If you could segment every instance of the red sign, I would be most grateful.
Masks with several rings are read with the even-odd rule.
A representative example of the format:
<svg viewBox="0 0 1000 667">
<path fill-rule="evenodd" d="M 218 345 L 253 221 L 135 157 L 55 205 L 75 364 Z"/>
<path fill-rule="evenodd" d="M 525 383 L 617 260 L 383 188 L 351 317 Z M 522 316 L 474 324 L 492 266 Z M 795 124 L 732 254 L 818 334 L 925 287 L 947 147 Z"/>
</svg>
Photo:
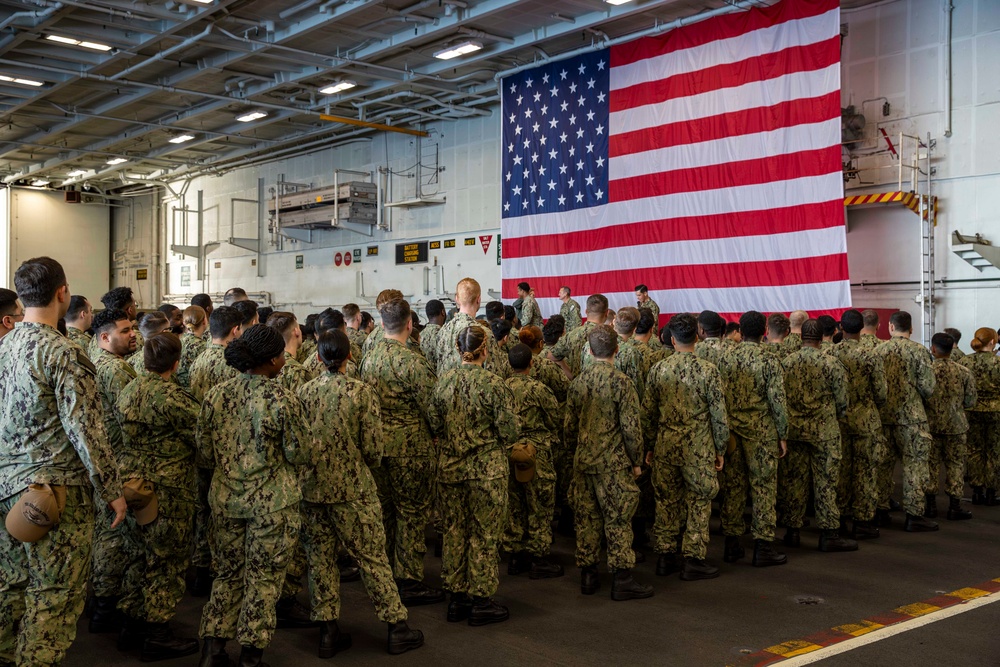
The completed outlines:
<svg viewBox="0 0 1000 667">
<path fill-rule="evenodd" d="M 485 255 L 487 254 L 492 240 L 492 235 L 484 235 L 486 236 L 481 235 L 479 238 L 481 244 Z"/>
<path fill-rule="evenodd" d="M 336 266 L 339 267 L 343 262 L 343 257 L 342 253 L 338 252 L 335 256 L 334 261 Z"/>
<path fill-rule="evenodd" d="M 344 253 L 344 262 L 345 266 L 350 266 L 352 262 L 352 256 L 350 252 L 346 252 L 348 253 Z"/>
</svg>

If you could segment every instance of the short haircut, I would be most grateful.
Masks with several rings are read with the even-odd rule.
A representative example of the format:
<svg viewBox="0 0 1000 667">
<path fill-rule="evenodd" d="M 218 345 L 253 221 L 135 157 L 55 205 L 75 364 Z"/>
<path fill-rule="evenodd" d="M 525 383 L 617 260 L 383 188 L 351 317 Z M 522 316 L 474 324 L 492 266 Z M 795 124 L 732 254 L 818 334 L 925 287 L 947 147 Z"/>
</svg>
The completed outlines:
<svg viewBox="0 0 1000 667">
<path fill-rule="evenodd" d="M 294 334 L 294 329 L 297 328 L 297 320 L 293 313 L 285 311 L 278 311 L 271 313 L 265 324 L 278 331 L 282 336 L 286 344 L 290 341 Z"/>
<path fill-rule="evenodd" d="M 69 284 L 62 266 L 55 260 L 48 257 L 38 257 L 26 261 L 16 270 L 14 278 L 15 290 L 25 307 L 46 307 L 54 300 L 59 289 Z"/>
<path fill-rule="evenodd" d="M 485 306 L 485 312 L 487 320 L 491 322 L 495 320 L 504 318 L 504 306 L 502 302 L 498 301 L 490 301 Z"/>
<path fill-rule="evenodd" d="M 396 299 L 382 305 L 379 311 L 381 316 L 383 326 L 387 334 L 398 334 L 405 331 L 407 323 L 411 321 L 411 309 L 409 303 L 403 299 Z"/>
<path fill-rule="evenodd" d="M 589 296 L 586 303 L 586 312 L 599 315 L 608 313 L 608 298 L 602 294 L 594 294 Z"/>
<path fill-rule="evenodd" d="M 517 315 L 516 310 L 512 305 L 504 305 L 504 317 L 507 321 L 512 322 L 517 319 Z"/>
<path fill-rule="evenodd" d="M 550 345 L 555 345 L 562 336 L 565 330 L 565 323 L 562 317 L 553 316 L 542 326 L 542 335 L 544 343 Z"/>
<path fill-rule="evenodd" d="M 719 337 L 723 334 L 724 321 L 719 314 L 714 311 L 704 310 L 698 315 L 697 320 L 698 324 L 702 329 L 707 337 Z"/>
<path fill-rule="evenodd" d="M 306 318 L 305 322 L 300 325 L 304 335 L 313 336 L 315 332 L 315 324 L 319 317 L 319 314 L 309 314 Z"/>
<path fill-rule="evenodd" d="M 766 324 L 767 330 L 774 332 L 777 336 L 784 337 L 790 332 L 790 322 L 788 317 L 782 313 L 773 313 L 767 317 Z M 745 333 L 741 325 L 741 334 Z"/>
<path fill-rule="evenodd" d="M 800 310 L 798 310 L 791 313 L 789 317 L 790 321 L 790 326 L 793 328 L 799 328 L 805 321 L 809 319 L 809 316 L 807 312 Z"/>
<path fill-rule="evenodd" d="M 740 324 L 737 322 L 728 322 L 725 330 L 726 336 L 734 332 L 741 332 Z"/>
<path fill-rule="evenodd" d="M 529 283 L 525 282 L 521 282 L 517 284 L 517 288 L 525 292 L 530 292 L 531 290 Z"/>
<path fill-rule="evenodd" d="M 350 340 L 345 332 L 335 329 L 324 332 L 318 339 L 317 348 L 320 359 L 329 371 L 333 371 L 339 368 L 342 363 L 347 359 L 350 354 L 351 350 Z"/>
<path fill-rule="evenodd" d="M 666 347 L 670 349 L 674 349 L 673 344 L 671 338 L 671 332 L 669 327 L 664 327 L 659 330 L 658 338 L 662 344 Z"/>
<path fill-rule="evenodd" d="M 234 302 L 231 307 L 241 315 L 241 326 L 245 327 L 251 324 L 258 315 L 256 302 L 248 300 Z"/>
<path fill-rule="evenodd" d="M 633 334 L 641 317 L 639 309 L 632 307 L 623 307 L 617 313 L 614 323 L 614 328 L 619 334 L 628 335 Z"/>
<path fill-rule="evenodd" d="M 824 337 L 832 336 L 836 333 L 838 328 L 836 319 L 829 315 L 822 315 L 816 318 L 821 328 L 822 333 Z"/>
<path fill-rule="evenodd" d="M 192 297 L 190 302 L 192 306 L 199 306 L 207 312 L 213 307 L 213 302 L 211 298 L 208 294 L 200 293 L 202 294 L 197 294 Z"/>
<path fill-rule="evenodd" d="M 438 317 L 445 314 L 445 309 L 444 304 L 440 300 L 432 299 L 427 302 L 425 309 L 425 313 L 428 318 Z"/>
<path fill-rule="evenodd" d="M 644 293 L 648 293 L 648 287 L 644 284 L 640 284 L 635 287 L 635 291 L 637 292 Z"/>
<path fill-rule="evenodd" d="M 3 317 L 13 315 L 17 309 L 17 301 L 18 297 L 17 293 L 12 290 L 0 288 L 0 317 Z"/>
<path fill-rule="evenodd" d="M 518 371 L 522 371 L 528 368 L 531 362 L 533 355 L 531 349 L 523 343 L 519 343 L 512 347 L 508 354 L 508 360 L 513 370 Z"/>
<path fill-rule="evenodd" d="M 742 338 L 752 341 L 759 341 L 765 334 L 767 321 L 764 315 L 757 311 L 747 311 L 741 315 L 739 322 Z"/>
<path fill-rule="evenodd" d="M 263 307 L 258 307 L 257 313 L 259 322 L 265 324 L 270 316 L 275 312 L 274 308 L 269 306 L 265 306 Z"/>
<path fill-rule="evenodd" d="M 232 287 L 224 295 L 224 305 L 231 306 L 239 301 L 248 299 L 248 295 L 244 289 L 237 287 Z"/>
<path fill-rule="evenodd" d="M 115 328 L 116 323 L 120 321 L 130 321 L 129 315 L 123 309 L 105 309 L 95 315 L 92 324 L 92 328 L 96 335 L 109 331 Z"/>
<path fill-rule="evenodd" d="M 131 287 L 117 287 L 105 293 L 100 299 L 106 309 L 115 309 L 128 310 L 128 308 L 134 301 L 134 295 Z"/>
<path fill-rule="evenodd" d="M 226 347 L 224 355 L 227 364 L 241 372 L 246 372 L 262 366 L 268 362 L 283 355 L 285 346 L 283 338 L 276 330 L 261 324 L 257 324 L 248 328 L 240 338 L 234 340 Z"/>
<path fill-rule="evenodd" d="M 168 331 L 150 336 L 145 340 L 143 350 L 143 359 L 146 370 L 155 373 L 163 373 L 171 370 L 181 357 L 182 345 L 178 335 Z"/>
<path fill-rule="evenodd" d="M 896 331 L 907 332 L 912 331 L 912 320 L 911 316 L 908 312 L 900 310 L 891 314 L 889 321 Z"/>
<path fill-rule="evenodd" d="M 649 309 L 644 308 L 639 310 L 640 314 L 639 320 L 635 328 L 635 333 L 641 335 L 648 333 L 653 329 L 656 323 L 656 319 Z"/>
<path fill-rule="evenodd" d="M 404 298 L 404 296 L 400 290 L 394 289 L 387 289 L 382 291 L 377 295 L 375 304 L 376 310 L 381 310 L 382 306 L 390 302 L 391 301 Z"/>
<path fill-rule="evenodd" d="M 802 340 L 812 342 L 817 341 L 821 341 L 823 337 L 823 325 L 816 319 L 811 318 L 802 323 L 801 334 Z"/>
<path fill-rule="evenodd" d="M 956 346 L 961 339 L 962 335 L 958 329 L 954 328 L 945 328 L 942 333 L 948 334 L 953 340 L 953 342 Z"/>
<path fill-rule="evenodd" d="M 678 313 L 670 319 L 668 326 L 670 333 L 677 342 L 681 344 L 688 345 L 694 343 L 697 338 L 697 330 L 698 326 L 696 318 L 691 313 Z"/>
<path fill-rule="evenodd" d="M 159 311 L 151 311 L 142 316 L 139 323 L 139 331 L 144 338 L 152 336 L 163 331 L 164 329 L 169 327 L 169 321 L 166 315 Z"/>
<path fill-rule="evenodd" d="M 560 287 L 560 291 L 563 290 L 567 291 L 566 292 L 567 297 L 568 296 L 572 295 L 572 291 L 570 287 L 565 285 L 564 285 Z"/>
<path fill-rule="evenodd" d="M 470 277 L 466 277 L 459 281 L 456 288 L 455 300 L 457 304 L 463 305 L 470 304 L 481 297 L 481 288 L 478 282 L 474 279 Z"/>
<path fill-rule="evenodd" d="M 341 310 L 346 320 L 352 320 L 356 318 L 361 312 L 360 308 L 357 304 L 353 303 L 349 303 L 344 306 Z"/>
<path fill-rule="evenodd" d="M 588 338 L 592 353 L 595 357 L 604 359 L 609 358 L 613 355 L 618 345 L 618 337 L 616 332 L 608 325 L 598 325 L 593 329 Z"/>
<path fill-rule="evenodd" d="M 862 313 L 854 309 L 849 309 L 844 312 L 841 317 L 841 325 L 845 333 L 853 335 L 860 333 L 864 327 L 864 319 Z"/>
<path fill-rule="evenodd" d="M 204 323 L 207 317 L 206 312 L 201 306 L 193 305 L 186 308 L 183 313 L 182 322 L 184 325 L 192 330 Z"/>
<path fill-rule="evenodd" d="M 332 309 L 328 309 L 320 314 L 314 323 L 314 335 L 321 335 L 327 331 L 334 330 L 341 330 L 346 328 L 346 321 L 343 315 L 340 311 Z"/>
<path fill-rule="evenodd" d="M 512 328 L 511 322 L 504 319 L 490 321 L 490 328 L 496 341 L 501 341 L 509 335 Z"/>
<path fill-rule="evenodd" d="M 213 339 L 222 340 L 226 338 L 234 328 L 239 327 L 243 321 L 243 316 L 234 308 L 230 306 L 221 306 L 214 309 L 209 318 L 209 324 L 210 334 Z"/>
<path fill-rule="evenodd" d="M 937 333 L 933 335 L 931 342 L 932 347 L 937 349 L 942 355 L 947 356 L 951 354 L 955 341 L 952 336 L 946 333 Z"/>
<path fill-rule="evenodd" d="M 66 319 L 70 321 L 74 321 L 78 319 L 89 304 L 88 300 L 83 295 L 73 295 L 70 300 L 69 307 L 66 314 Z M 1 294 L 0 296 L 0 316 L 7 314 L 3 312 L 4 302 Z"/>
<path fill-rule="evenodd" d="M 864 327 L 874 328 L 878 327 L 880 320 L 878 312 L 873 309 L 866 309 L 861 313 L 864 321 Z"/>
<path fill-rule="evenodd" d="M 176 306 L 171 304 L 162 304 L 157 310 L 165 315 L 169 318 L 176 311 L 180 309 Z"/>
<path fill-rule="evenodd" d="M 522 343 L 533 349 L 543 342 L 543 333 L 541 329 L 534 325 L 529 325 L 521 328 L 518 333 L 518 340 Z"/>
</svg>

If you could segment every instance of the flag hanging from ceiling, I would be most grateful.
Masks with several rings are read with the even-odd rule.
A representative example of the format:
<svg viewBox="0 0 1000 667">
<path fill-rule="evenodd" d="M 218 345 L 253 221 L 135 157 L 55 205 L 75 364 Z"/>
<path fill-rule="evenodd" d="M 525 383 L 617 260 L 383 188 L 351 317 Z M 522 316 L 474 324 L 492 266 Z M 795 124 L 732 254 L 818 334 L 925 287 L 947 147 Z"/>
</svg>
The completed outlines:
<svg viewBox="0 0 1000 667">
<path fill-rule="evenodd" d="M 816 314 L 850 307 L 840 140 L 840 24 L 838 0 L 785 0 L 769 7 L 723 15 L 668 32 L 512 74 L 502 80 L 502 296 L 508 300 L 517 298 L 517 282 L 530 282 L 545 317 L 559 311 L 558 290 L 566 284 L 579 299 L 598 292 L 607 295 L 613 308 L 635 304 L 634 286 L 644 283 L 664 314 L 712 309 L 730 318 L 748 310 L 780 313 L 802 308 Z"/>
</svg>

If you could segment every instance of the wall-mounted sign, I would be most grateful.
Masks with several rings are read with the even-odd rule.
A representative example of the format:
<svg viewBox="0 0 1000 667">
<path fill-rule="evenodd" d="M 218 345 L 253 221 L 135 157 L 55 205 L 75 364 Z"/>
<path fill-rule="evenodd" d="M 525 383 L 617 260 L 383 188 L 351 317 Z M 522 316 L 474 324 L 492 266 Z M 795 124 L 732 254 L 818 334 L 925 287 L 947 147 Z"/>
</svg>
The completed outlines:
<svg viewBox="0 0 1000 667">
<path fill-rule="evenodd" d="M 447 248 L 454 248 L 456 244 L 455 239 L 451 239 L 449 240 L 445 240 L 444 243 L 444 247 Z"/>
<path fill-rule="evenodd" d="M 464 243 L 465 246 L 472 246 L 476 245 L 476 240 L 473 236 L 472 238 L 465 238 Z"/>
<path fill-rule="evenodd" d="M 180 285 L 183 287 L 191 287 L 191 266 L 182 266 L 180 270 Z"/>
<path fill-rule="evenodd" d="M 341 266 L 343 262 L 343 254 L 339 252 L 337 252 L 334 257 L 334 262 L 337 267 Z"/>
<path fill-rule="evenodd" d="M 480 235 L 479 238 L 481 245 L 483 249 L 484 255 L 487 254 L 492 240 L 492 235 Z"/>
<path fill-rule="evenodd" d="M 216 261 L 214 264 L 214 268 L 217 269 L 221 269 L 222 265 L 221 261 Z"/>
<path fill-rule="evenodd" d="M 304 255 L 295 255 L 295 269 L 303 269 L 304 263 Z"/>
<path fill-rule="evenodd" d="M 358 248 L 353 250 L 353 257 L 355 261 L 360 261 L 361 259 L 361 249 Z"/>
<path fill-rule="evenodd" d="M 352 254 L 350 253 L 346 253 L 345 251 L 344 256 L 344 262 L 345 266 L 350 266 L 352 262 Z"/>
<path fill-rule="evenodd" d="M 377 246 L 368 246 L 367 249 L 367 256 L 377 256 L 379 253 L 379 247 Z"/>
<path fill-rule="evenodd" d="M 441 247 L 441 241 L 431 241 L 429 245 L 430 249 L 440 249 Z"/>
<path fill-rule="evenodd" d="M 136 280 L 148 280 L 148 269 L 136 269 Z"/>
<path fill-rule="evenodd" d="M 428 261 L 428 241 L 416 242 L 396 245 L 396 264 L 403 264 L 422 263 Z"/>
<path fill-rule="evenodd" d="M 500 266 L 501 264 L 501 235 L 498 234 L 497 237 L 496 254 L 497 252 L 497 265 Z"/>
</svg>

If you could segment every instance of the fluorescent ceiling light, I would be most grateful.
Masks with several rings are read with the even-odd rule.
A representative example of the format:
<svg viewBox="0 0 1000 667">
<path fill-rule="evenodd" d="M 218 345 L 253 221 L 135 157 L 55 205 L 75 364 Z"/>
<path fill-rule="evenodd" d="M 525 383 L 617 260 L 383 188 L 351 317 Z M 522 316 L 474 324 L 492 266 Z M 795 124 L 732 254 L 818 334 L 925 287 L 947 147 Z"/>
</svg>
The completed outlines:
<svg viewBox="0 0 1000 667">
<path fill-rule="evenodd" d="M 320 89 L 319 93 L 326 94 L 335 94 L 356 87 L 357 84 L 353 81 L 345 80 Z"/>
<path fill-rule="evenodd" d="M 40 179 L 36 179 L 31 182 L 31 185 L 37 187 L 42 187 L 46 186 L 50 184 L 50 180 Z"/>
<path fill-rule="evenodd" d="M 73 38 L 51 34 L 46 36 L 47 40 L 65 44 L 72 45 L 99 51 L 109 51 L 113 48 L 108 45 L 88 41 L 84 41 Z"/>
<path fill-rule="evenodd" d="M 195 2 L 202 4 L 210 4 L 215 0 L 192 0 Z"/>
<path fill-rule="evenodd" d="M 124 163 L 128 161 L 126 158 L 118 157 L 110 159 L 105 163 L 112 166 Z"/>
<path fill-rule="evenodd" d="M 29 86 L 38 87 L 44 85 L 44 82 L 28 79 L 19 78 L 13 77 L 6 75 L 0 75 L 0 81 L 10 82 Z"/>
<path fill-rule="evenodd" d="M 633 1 L 631 0 L 605 0 L 608 4 L 615 5 L 615 6 L 619 5 L 628 4 L 626 3 Z"/>
<path fill-rule="evenodd" d="M 481 42 L 470 40 L 451 46 L 437 52 L 433 56 L 439 59 L 447 60 L 480 50 L 484 47 Z"/>
<path fill-rule="evenodd" d="M 236 117 L 237 122 L 251 122 L 268 116 L 267 112 L 259 111 L 252 111 Z"/>
<path fill-rule="evenodd" d="M 86 170 L 75 170 L 68 173 L 67 178 L 74 178 L 84 176 L 88 173 Z"/>
<path fill-rule="evenodd" d="M 169 142 L 175 144 L 180 144 L 194 139 L 196 137 L 193 135 L 187 134 L 183 134 L 169 139 Z"/>
</svg>

